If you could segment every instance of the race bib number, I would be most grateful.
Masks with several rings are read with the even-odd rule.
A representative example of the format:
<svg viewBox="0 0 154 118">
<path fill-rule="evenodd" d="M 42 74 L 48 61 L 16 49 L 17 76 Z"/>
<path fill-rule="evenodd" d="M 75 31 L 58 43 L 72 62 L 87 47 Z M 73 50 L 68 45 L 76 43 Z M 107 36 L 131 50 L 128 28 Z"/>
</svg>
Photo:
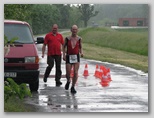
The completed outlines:
<svg viewBox="0 0 154 118">
<path fill-rule="evenodd" d="M 78 62 L 77 57 L 77 55 L 69 55 L 69 59 L 70 63 L 77 63 Z"/>
</svg>

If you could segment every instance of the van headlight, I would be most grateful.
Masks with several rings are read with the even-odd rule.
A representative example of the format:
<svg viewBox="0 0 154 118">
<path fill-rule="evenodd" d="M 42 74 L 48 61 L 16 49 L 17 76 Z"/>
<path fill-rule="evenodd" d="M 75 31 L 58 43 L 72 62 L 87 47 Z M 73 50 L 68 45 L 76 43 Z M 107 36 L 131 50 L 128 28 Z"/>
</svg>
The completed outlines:
<svg viewBox="0 0 154 118">
<path fill-rule="evenodd" d="M 25 63 L 38 63 L 39 61 L 38 57 L 25 57 Z"/>
</svg>

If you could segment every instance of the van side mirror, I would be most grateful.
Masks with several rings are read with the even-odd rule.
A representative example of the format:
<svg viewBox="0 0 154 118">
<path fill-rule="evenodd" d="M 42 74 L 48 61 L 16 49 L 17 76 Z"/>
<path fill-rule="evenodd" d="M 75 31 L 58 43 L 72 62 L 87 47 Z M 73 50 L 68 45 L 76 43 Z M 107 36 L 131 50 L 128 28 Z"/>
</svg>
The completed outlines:
<svg viewBox="0 0 154 118">
<path fill-rule="evenodd" d="M 37 37 L 37 44 L 40 44 L 44 43 L 44 38 L 42 37 Z"/>
</svg>

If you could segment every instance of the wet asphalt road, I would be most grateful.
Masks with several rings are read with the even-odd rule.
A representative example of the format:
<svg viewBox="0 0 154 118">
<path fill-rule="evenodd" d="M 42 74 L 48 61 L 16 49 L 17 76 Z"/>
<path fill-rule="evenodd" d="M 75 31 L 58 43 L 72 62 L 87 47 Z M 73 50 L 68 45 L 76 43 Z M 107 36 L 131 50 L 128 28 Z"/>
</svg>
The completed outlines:
<svg viewBox="0 0 154 118">
<path fill-rule="evenodd" d="M 148 74 L 131 68 L 125 67 L 121 65 L 102 62 L 91 60 L 81 59 L 81 63 L 79 71 L 79 75 L 78 80 L 76 86 L 77 94 L 71 94 L 70 90 L 65 90 L 64 87 L 66 82 L 65 73 L 65 63 L 66 62 L 62 61 L 62 76 L 61 80 L 63 84 L 59 87 L 56 87 L 54 78 L 55 68 L 53 68 L 49 78 L 48 77 L 47 83 L 43 83 L 43 76 L 45 69 L 47 65 L 46 62 L 46 58 L 41 58 L 41 44 L 37 45 L 39 51 L 40 61 L 40 68 L 39 89 L 37 93 L 32 93 L 32 98 L 26 98 L 24 103 L 32 105 L 36 107 L 36 112 L 148 112 Z M 94 75 L 96 69 L 96 65 L 102 65 L 110 69 L 111 78 L 112 80 L 107 87 L 103 87 L 100 83 L 100 79 L 96 78 Z M 88 64 L 88 71 L 89 75 L 85 78 L 83 75 L 85 68 L 85 64 Z"/>
</svg>

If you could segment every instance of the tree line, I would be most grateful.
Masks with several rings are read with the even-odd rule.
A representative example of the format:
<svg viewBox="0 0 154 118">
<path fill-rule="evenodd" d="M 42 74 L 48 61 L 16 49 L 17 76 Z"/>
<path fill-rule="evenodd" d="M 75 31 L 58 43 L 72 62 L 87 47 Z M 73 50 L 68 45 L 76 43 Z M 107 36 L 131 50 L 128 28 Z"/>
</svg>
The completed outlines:
<svg viewBox="0 0 154 118">
<path fill-rule="evenodd" d="M 117 24 L 119 18 L 125 18 L 123 17 L 132 18 L 149 18 L 149 5 L 147 4 L 79 4 L 75 5 L 71 4 L 4 4 L 4 18 L 7 19 L 11 19 L 27 21 L 32 27 L 34 35 L 35 34 L 43 34 L 49 32 L 51 29 L 52 24 L 58 23 L 59 28 L 63 29 L 67 29 L 71 27 L 73 24 L 77 24 L 80 27 L 84 27 L 91 26 L 97 24 L 99 25 L 97 26 L 105 26 L 106 21 L 107 22 L 113 22 Z"/>
<path fill-rule="evenodd" d="M 42 34 L 50 31 L 51 30 L 51 26 L 56 23 L 57 25 L 58 23 L 59 28 L 65 29 L 66 27 L 67 29 L 70 28 L 73 24 L 77 24 L 80 27 L 87 27 L 87 23 L 90 18 L 95 16 L 98 14 L 98 10 L 94 12 L 94 5 L 86 4 L 75 5 L 67 4 L 5 4 L 4 7 L 4 18 L 7 19 L 12 19 L 26 21 L 32 26 L 33 32 L 35 34 Z"/>
</svg>

